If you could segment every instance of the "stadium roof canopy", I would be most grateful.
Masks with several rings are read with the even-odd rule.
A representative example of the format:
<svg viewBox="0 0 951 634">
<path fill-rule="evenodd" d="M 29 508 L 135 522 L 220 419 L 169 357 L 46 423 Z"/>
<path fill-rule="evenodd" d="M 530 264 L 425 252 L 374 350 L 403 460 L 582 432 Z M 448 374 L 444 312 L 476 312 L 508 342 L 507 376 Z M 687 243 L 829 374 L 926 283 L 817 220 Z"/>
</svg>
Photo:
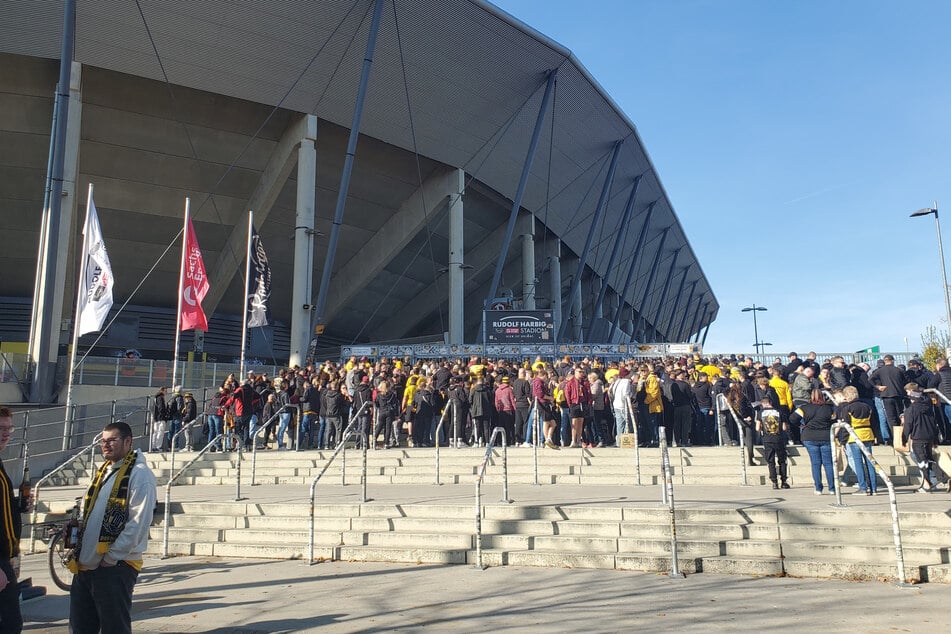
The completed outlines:
<svg viewBox="0 0 951 634">
<path fill-rule="evenodd" d="M 492 5 L 480 0 L 388 0 L 385 6 L 360 133 L 463 170 L 511 201 L 514 196 L 549 72 L 557 68 L 557 87 L 522 203 L 575 253 L 582 251 L 614 144 L 624 140 L 604 222 L 587 263 L 615 289 L 622 287 L 639 231 L 628 230 L 622 256 L 612 271 L 604 270 L 634 178 L 642 174 L 632 225 L 639 229 L 649 204 L 655 201 L 654 216 L 627 301 L 636 307 L 663 230 L 669 226 L 661 267 L 670 266 L 669 254 L 681 248 L 678 270 L 689 265 L 684 290 L 696 281 L 695 296 L 710 303 L 700 329 L 715 318 L 718 305 L 632 122 L 568 50 Z M 144 0 L 81 0 L 78 4 L 75 60 L 85 65 L 164 82 L 163 69 L 172 84 L 315 115 L 345 128 L 350 125 L 373 0 Z M 59 57 L 63 4 L 61 0 L 6 0 L 0 10 L 0 51 L 54 60 Z"/>
</svg>

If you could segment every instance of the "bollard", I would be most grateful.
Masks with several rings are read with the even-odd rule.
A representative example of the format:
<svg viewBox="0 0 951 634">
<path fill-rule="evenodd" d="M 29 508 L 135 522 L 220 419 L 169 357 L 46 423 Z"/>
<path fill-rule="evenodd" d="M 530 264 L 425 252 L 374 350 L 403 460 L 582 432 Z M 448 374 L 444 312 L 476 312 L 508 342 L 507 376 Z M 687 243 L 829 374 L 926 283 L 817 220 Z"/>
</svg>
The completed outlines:
<svg viewBox="0 0 951 634">
<path fill-rule="evenodd" d="M 659 442 L 662 453 L 662 462 L 664 466 L 664 488 L 666 492 L 667 505 L 669 510 L 669 517 L 671 548 L 671 570 L 669 574 L 669 578 L 683 579 L 684 575 L 680 571 L 679 566 L 678 549 L 676 533 L 675 507 L 673 485 L 666 439 L 666 432 L 664 427 L 659 427 Z"/>
</svg>

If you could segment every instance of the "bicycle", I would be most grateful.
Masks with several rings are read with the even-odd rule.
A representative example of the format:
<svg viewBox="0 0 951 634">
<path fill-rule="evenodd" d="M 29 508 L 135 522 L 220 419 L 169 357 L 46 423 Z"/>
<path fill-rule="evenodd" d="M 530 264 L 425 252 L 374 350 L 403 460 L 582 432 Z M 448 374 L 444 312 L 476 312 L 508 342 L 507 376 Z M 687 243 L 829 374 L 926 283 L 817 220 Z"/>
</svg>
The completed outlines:
<svg viewBox="0 0 951 634">
<path fill-rule="evenodd" d="M 70 591 L 74 573 L 70 566 L 75 566 L 74 559 L 74 550 L 78 545 L 80 509 L 81 498 L 77 498 L 65 522 L 50 523 L 46 525 L 48 545 L 48 566 L 52 579 L 56 586 L 65 591 Z"/>
</svg>

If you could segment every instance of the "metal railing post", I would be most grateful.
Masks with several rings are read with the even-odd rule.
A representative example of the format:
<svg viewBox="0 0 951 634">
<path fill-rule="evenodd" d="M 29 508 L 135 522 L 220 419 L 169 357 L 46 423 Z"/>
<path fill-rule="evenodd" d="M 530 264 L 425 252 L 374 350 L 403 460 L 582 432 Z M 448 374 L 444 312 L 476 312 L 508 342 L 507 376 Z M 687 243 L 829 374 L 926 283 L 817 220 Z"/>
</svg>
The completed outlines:
<svg viewBox="0 0 951 634">
<path fill-rule="evenodd" d="M 282 413 L 284 413 L 288 406 L 283 406 L 266 421 L 256 429 L 251 438 L 252 444 L 252 460 L 250 486 L 256 486 L 256 459 L 258 448 L 258 443 L 255 441 L 262 430 L 266 431 L 267 427 L 274 421 L 279 418 Z"/>
<path fill-rule="evenodd" d="M 97 446 L 102 436 L 102 432 L 98 432 L 89 446 L 85 446 L 59 465 L 40 478 L 33 486 L 33 490 L 34 502 L 30 522 L 35 527 L 38 513 L 38 504 L 40 497 L 40 489 L 43 484 L 85 454 L 86 451 Z M 30 531 L 30 554 L 35 553 L 35 531 Z"/>
<path fill-rule="evenodd" d="M 367 496 L 368 476 L 367 460 L 368 458 L 368 440 L 369 442 L 366 426 L 363 422 L 360 422 L 363 443 L 362 450 L 362 464 L 361 487 L 361 495 L 360 502 L 363 503 L 369 501 Z M 371 416 L 370 424 L 372 425 L 373 421 Z"/>
<path fill-rule="evenodd" d="M 915 586 L 907 582 L 905 574 L 903 548 L 900 529 L 900 522 L 894 486 L 886 471 L 874 457 L 865 444 L 857 435 L 850 424 L 843 422 L 835 422 L 830 430 L 830 442 L 835 443 L 834 437 L 836 429 L 846 429 L 850 436 L 854 439 L 855 443 L 868 461 L 872 463 L 875 470 L 883 479 L 888 490 L 890 510 L 892 521 L 892 530 L 896 556 L 897 578 L 896 585 L 907 588 Z M 837 481 L 837 498 L 840 486 Z M 871 480 L 867 485 L 871 490 Z M 840 504 L 836 506 L 844 506 Z"/>
<path fill-rule="evenodd" d="M 114 386 L 119 386 L 120 366 L 121 358 L 116 356 L 115 361 Z"/>
<path fill-rule="evenodd" d="M 345 440 L 350 437 L 341 433 L 341 440 L 338 444 L 338 451 L 342 444 L 341 457 L 341 486 L 346 486 L 346 444 Z M 368 406 L 370 402 L 364 402 L 356 413 L 352 415 L 348 422 L 347 426 L 344 430 L 349 430 L 351 426 L 358 419 L 364 408 Z M 335 450 L 334 456 L 336 456 L 336 452 Z"/>
<path fill-rule="evenodd" d="M 533 462 L 534 486 L 540 486 L 538 471 L 538 459 L 539 435 L 541 427 L 541 414 L 539 408 L 539 401 L 535 397 L 534 402 L 533 414 L 531 423 L 533 427 L 532 447 L 533 453 Z"/>
<path fill-rule="evenodd" d="M 440 463 L 441 431 L 450 409 L 452 409 L 453 417 L 456 415 L 454 401 L 450 401 L 444 409 L 436 429 L 435 436 L 435 485 L 441 486 L 440 477 Z"/>
<path fill-rule="evenodd" d="M 679 570 L 678 546 L 676 532 L 675 508 L 673 482 L 672 477 L 666 437 L 666 430 L 662 425 L 659 429 L 659 443 L 661 450 L 664 473 L 664 483 L 665 495 L 669 512 L 670 539 L 671 557 L 671 569 L 669 574 L 670 578 L 676 578 L 681 579 L 685 577 Z"/>
<path fill-rule="evenodd" d="M 485 569 L 482 556 L 482 520 L 481 485 L 491 456 L 495 445 L 495 438 L 501 434 L 503 445 L 503 498 L 500 502 L 512 503 L 508 496 L 507 471 L 507 457 L 506 448 L 507 442 L 505 430 L 500 427 L 495 427 L 486 445 L 486 450 L 477 472 L 475 484 L 476 512 L 476 568 Z"/>
<path fill-rule="evenodd" d="M 739 416 L 727 399 L 725 395 L 717 395 L 718 402 L 722 397 L 722 405 L 725 405 L 736 425 L 738 430 L 738 443 L 740 448 L 741 466 L 741 473 L 742 475 L 741 486 L 751 486 L 748 482 L 747 463 L 747 459 L 745 443 L 745 436 Z"/>
<path fill-rule="evenodd" d="M 227 432 L 218 435 L 213 439 L 190 461 L 177 473 L 172 470 L 168 481 L 165 487 L 163 531 L 163 538 L 162 559 L 168 559 L 169 532 L 171 511 L 171 488 L 174 482 L 189 468 L 205 455 L 219 440 L 227 438 L 237 443 L 239 447 L 239 470 L 240 468 L 240 448 L 244 442 L 238 440 L 233 433 Z M 240 474 L 238 479 L 240 487 Z"/>
<path fill-rule="evenodd" d="M 312 480 L 309 493 L 310 501 L 309 524 L 309 550 L 308 565 L 312 565 L 314 561 L 315 510 L 315 505 L 316 485 L 328 469 L 337 456 L 343 453 L 347 441 L 354 432 L 357 416 L 353 416 L 348 423 L 348 425 L 342 434 L 340 443 L 316 477 Z M 367 405 L 365 402 L 361 408 L 361 412 L 363 407 Z"/>
<path fill-rule="evenodd" d="M 115 423 L 116 421 L 116 410 L 117 402 L 116 400 L 112 400 L 111 405 L 110 420 L 110 424 Z"/>
<path fill-rule="evenodd" d="M 154 368 L 155 360 L 149 360 L 148 367 L 148 387 L 152 388 L 154 385 L 153 374 L 154 376 Z"/>
<path fill-rule="evenodd" d="M 634 417 L 634 409 L 630 398 L 625 399 L 625 404 L 627 408 L 631 427 L 633 429 L 634 441 L 635 472 L 636 476 L 636 485 L 642 485 L 641 470 L 641 465 L 639 451 L 639 437 L 637 429 L 638 427 L 637 422 Z"/>
<path fill-rule="evenodd" d="M 475 540 L 476 542 L 476 560 L 475 567 L 482 570 L 486 568 L 483 564 L 482 547 L 482 518 L 481 495 L 481 477 L 477 477 L 475 485 L 475 512 L 476 534 Z"/>
</svg>

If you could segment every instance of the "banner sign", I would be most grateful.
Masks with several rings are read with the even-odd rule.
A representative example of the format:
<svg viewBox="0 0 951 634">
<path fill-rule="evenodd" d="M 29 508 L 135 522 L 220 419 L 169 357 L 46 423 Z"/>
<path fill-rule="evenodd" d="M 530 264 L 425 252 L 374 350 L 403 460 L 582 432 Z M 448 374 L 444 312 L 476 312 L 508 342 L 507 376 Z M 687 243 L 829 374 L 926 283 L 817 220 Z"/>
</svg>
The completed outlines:
<svg viewBox="0 0 951 634">
<path fill-rule="evenodd" d="M 485 311 L 486 333 L 486 344 L 511 344 L 552 343 L 554 339 L 554 325 L 552 312 L 543 310 L 529 311 L 499 310 Z"/>
</svg>

